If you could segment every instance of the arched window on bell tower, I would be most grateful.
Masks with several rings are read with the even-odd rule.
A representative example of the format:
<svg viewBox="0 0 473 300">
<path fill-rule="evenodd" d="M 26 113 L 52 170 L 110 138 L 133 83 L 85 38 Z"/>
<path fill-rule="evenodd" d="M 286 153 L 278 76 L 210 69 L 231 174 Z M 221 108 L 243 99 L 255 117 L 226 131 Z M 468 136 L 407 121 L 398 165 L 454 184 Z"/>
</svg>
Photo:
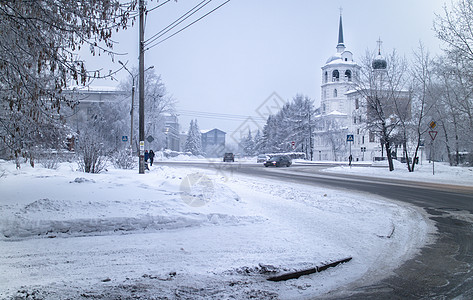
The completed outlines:
<svg viewBox="0 0 473 300">
<path fill-rule="evenodd" d="M 345 75 L 346 80 L 348 81 L 352 81 L 352 74 L 351 70 L 346 70 Z"/>
<path fill-rule="evenodd" d="M 334 89 L 333 93 L 333 97 L 336 98 L 338 96 L 338 92 L 337 89 Z"/>
<path fill-rule="evenodd" d="M 325 71 L 324 76 L 324 83 L 328 82 L 328 73 L 329 72 Z"/>
<path fill-rule="evenodd" d="M 339 72 L 338 70 L 334 70 L 332 73 L 332 81 L 334 82 L 338 82 L 339 80 Z"/>
</svg>

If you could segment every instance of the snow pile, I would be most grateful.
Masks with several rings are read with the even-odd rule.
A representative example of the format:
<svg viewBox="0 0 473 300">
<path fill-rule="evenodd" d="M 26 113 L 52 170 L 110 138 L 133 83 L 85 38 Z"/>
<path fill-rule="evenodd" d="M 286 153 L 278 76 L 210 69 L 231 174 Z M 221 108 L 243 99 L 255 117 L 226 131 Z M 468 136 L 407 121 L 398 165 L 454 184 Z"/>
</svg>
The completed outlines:
<svg viewBox="0 0 473 300">
<path fill-rule="evenodd" d="M 391 172 L 387 169 L 387 161 L 379 162 L 373 167 L 369 168 L 357 167 L 355 163 L 351 168 L 348 166 L 342 166 L 331 168 L 324 170 L 327 172 L 355 174 L 366 176 L 389 178 L 401 180 L 411 180 L 449 184 L 473 186 L 473 167 L 453 167 L 444 162 L 436 162 L 433 164 L 423 160 L 422 164 L 416 164 L 414 172 L 408 172 L 406 164 L 401 163 L 397 160 L 393 160 L 395 169 Z"/>
<path fill-rule="evenodd" d="M 116 181 L 111 181 L 105 176 L 85 174 L 72 180 L 37 174 L 34 179 L 49 179 L 50 185 L 43 187 L 27 185 L 44 196 L 38 200 L 15 198 L 13 194 L 8 194 L 9 188 L 1 189 L 7 191 L 5 199 L 11 204 L 0 208 L 0 239 L 6 240 L 39 236 L 56 237 L 98 235 L 137 231 L 151 232 L 156 230 L 186 228 L 202 225 L 208 223 L 224 222 L 232 225 L 256 220 L 246 216 L 239 216 L 238 208 L 231 203 L 239 200 L 238 196 L 224 185 L 211 182 L 211 193 L 203 194 L 202 188 L 208 188 L 204 185 L 193 183 L 192 189 L 187 189 L 182 183 L 195 176 L 197 179 L 206 178 L 203 174 L 193 173 L 191 177 L 183 177 L 168 173 L 169 169 L 164 167 L 153 170 L 161 174 L 155 178 L 157 185 L 146 182 L 137 186 L 138 194 L 124 183 L 127 179 L 118 177 Z M 216 210 L 210 210 L 206 213 L 189 211 L 189 206 L 198 206 L 206 204 L 213 206 Z M 14 185 L 13 181 L 17 180 L 17 176 L 5 176 L 2 185 Z M 46 197 L 52 187 L 51 193 L 62 194 L 61 198 Z M 130 198 L 118 197 L 118 194 L 126 195 Z M 222 198 L 229 202 L 221 203 Z M 20 191 L 9 190 L 15 194 Z M 225 213 L 231 210 L 231 216 Z M 45 169 L 46 173 L 52 171 Z"/>
<path fill-rule="evenodd" d="M 57 171 L 23 165 L 19 171 L 11 162 L 0 161 L 0 189 L 2 193 L 0 210 L 0 298 L 29 297 L 56 299 L 115 298 L 214 299 L 295 299 L 315 297 L 355 281 L 373 281 L 388 275 L 405 260 L 412 257 L 427 243 L 433 228 L 422 212 L 414 208 L 364 194 L 348 193 L 329 189 L 240 176 L 220 170 L 204 170 L 155 166 L 143 176 L 135 170 L 110 170 L 102 174 L 77 173 L 75 164 L 61 164 Z M 285 282 L 272 282 L 265 280 L 271 275 L 318 266 L 351 256 L 352 261 L 329 270 Z"/>
</svg>

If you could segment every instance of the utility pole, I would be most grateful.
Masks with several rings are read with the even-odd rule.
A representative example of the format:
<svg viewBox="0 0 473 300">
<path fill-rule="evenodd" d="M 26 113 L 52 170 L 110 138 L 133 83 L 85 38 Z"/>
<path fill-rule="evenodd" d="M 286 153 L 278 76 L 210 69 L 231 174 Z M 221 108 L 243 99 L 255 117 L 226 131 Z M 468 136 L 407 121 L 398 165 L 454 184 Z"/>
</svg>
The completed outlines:
<svg viewBox="0 0 473 300">
<path fill-rule="evenodd" d="M 145 9 L 144 4 L 144 0 L 139 0 L 139 147 L 140 145 L 139 154 L 139 174 L 145 174 L 144 159 L 144 126 L 145 122 L 144 117 L 144 11 Z"/>
<path fill-rule="evenodd" d="M 131 124 L 130 129 L 131 127 L 130 136 L 130 147 L 132 155 L 133 157 L 133 128 L 134 110 L 134 103 L 135 85 L 135 79 L 132 75 L 132 101 L 130 113 L 131 117 Z"/>
</svg>

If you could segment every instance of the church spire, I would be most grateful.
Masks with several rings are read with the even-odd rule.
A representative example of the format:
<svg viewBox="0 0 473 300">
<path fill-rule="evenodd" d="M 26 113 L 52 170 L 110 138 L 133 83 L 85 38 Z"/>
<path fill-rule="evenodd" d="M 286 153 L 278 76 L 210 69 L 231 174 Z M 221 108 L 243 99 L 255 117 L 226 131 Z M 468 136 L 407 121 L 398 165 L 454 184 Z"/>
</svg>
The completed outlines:
<svg viewBox="0 0 473 300">
<path fill-rule="evenodd" d="M 342 45 L 344 44 L 343 35 L 342 17 L 342 8 L 340 8 L 340 13 L 339 28 L 338 41 L 338 45 Z"/>
<path fill-rule="evenodd" d="M 338 42 L 337 47 L 337 51 L 338 53 L 342 53 L 345 49 L 343 34 L 342 16 L 342 8 L 340 8 L 340 12 L 339 27 Z"/>
</svg>

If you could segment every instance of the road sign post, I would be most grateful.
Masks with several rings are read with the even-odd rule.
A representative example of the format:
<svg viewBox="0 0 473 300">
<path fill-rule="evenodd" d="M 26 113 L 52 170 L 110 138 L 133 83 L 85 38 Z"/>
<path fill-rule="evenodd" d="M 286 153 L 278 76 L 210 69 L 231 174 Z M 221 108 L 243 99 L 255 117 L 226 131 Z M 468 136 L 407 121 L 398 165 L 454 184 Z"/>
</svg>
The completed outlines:
<svg viewBox="0 0 473 300">
<path fill-rule="evenodd" d="M 432 158 L 432 167 L 433 175 L 435 175 L 435 139 L 438 133 L 438 132 L 433 130 L 436 126 L 437 125 L 435 121 L 431 121 L 429 124 L 430 129 L 429 134 L 432 140 L 431 144 Z"/>
<path fill-rule="evenodd" d="M 349 145 L 349 165 L 351 169 L 352 158 L 353 159 L 352 157 L 351 144 L 352 143 L 354 142 L 354 135 L 352 134 L 348 134 L 347 137 L 347 142 L 351 143 Z"/>
</svg>

